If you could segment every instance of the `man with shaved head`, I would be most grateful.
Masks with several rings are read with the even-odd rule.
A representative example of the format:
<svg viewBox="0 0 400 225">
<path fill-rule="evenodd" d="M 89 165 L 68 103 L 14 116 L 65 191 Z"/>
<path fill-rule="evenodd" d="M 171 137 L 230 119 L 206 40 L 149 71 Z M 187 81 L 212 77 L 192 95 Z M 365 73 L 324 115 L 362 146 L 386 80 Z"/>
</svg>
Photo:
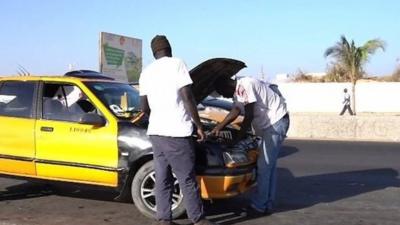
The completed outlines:
<svg viewBox="0 0 400 225">
<path fill-rule="evenodd" d="M 175 174 L 183 194 L 185 207 L 189 218 L 197 225 L 201 225 L 214 224 L 205 219 L 199 186 L 197 185 L 194 166 L 195 162 L 195 151 L 192 141 L 193 123 L 195 123 L 198 141 L 203 141 L 205 136 L 191 89 L 192 81 L 185 63 L 180 59 L 172 56 L 172 50 L 168 39 L 163 35 L 156 35 L 151 42 L 151 49 L 156 60 L 146 67 L 141 74 L 139 80 L 142 110 L 149 115 L 149 124 L 147 133 L 150 137 L 153 148 L 155 175 L 155 187 L 156 205 L 157 211 L 156 215 L 158 224 L 173 224 L 171 207 L 172 203 L 173 183 L 173 177 L 172 172 Z"/>
</svg>

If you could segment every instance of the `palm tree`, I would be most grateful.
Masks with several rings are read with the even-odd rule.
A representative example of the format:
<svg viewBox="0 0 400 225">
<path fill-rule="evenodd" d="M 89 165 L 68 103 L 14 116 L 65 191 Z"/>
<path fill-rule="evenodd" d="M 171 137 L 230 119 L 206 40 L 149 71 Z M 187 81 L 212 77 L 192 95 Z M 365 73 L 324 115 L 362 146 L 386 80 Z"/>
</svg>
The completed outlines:
<svg viewBox="0 0 400 225">
<path fill-rule="evenodd" d="M 355 105 L 355 85 L 358 79 L 362 78 L 364 74 L 363 66 L 367 63 L 371 55 L 375 53 L 379 49 L 385 50 L 385 42 L 379 39 L 368 40 L 365 44 L 359 47 L 355 46 L 354 40 L 352 40 L 350 44 L 343 34 L 340 40 L 334 46 L 327 48 L 323 56 L 327 57 L 331 57 L 335 58 L 337 64 L 343 67 L 349 76 L 352 84 L 352 106 L 354 113 L 356 112 Z"/>
</svg>

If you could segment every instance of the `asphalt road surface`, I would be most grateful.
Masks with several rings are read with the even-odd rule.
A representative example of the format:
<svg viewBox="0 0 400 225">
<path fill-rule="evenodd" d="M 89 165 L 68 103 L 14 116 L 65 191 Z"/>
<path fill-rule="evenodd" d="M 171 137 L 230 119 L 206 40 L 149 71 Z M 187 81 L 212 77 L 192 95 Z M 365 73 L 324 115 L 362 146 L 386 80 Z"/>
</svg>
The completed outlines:
<svg viewBox="0 0 400 225">
<path fill-rule="evenodd" d="M 315 225 L 325 224 L 356 225 L 400 225 L 400 143 L 352 142 L 319 141 L 299 140 L 287 140 L 280 156 L 278 174 L 278 192 L 276 209 L 275 213 L 269 216 L 254 218 L 248 218 L 241 212 L 241 208 L 246 204 L 248 194 L 231 199 L 205 203 L 209 219 L 220 224 L 238 224 L 249 225 L 253 224 L 278 225 L 288 224 Z M 149 224 L 153 222 L 140 214 L 132 204 L 113 201 L 113 192 L 102 190 L 80 190 L 73 186 L 59 185 L 48 186 L 43 184 L 6 178 L 0 178 L 0 225 L 59 225 L 63 224 L 84 225 L 120 225 Z M 183 219 L 176 221 L 181 224 L 190 224 L 189 220 Z"/>
</svg>

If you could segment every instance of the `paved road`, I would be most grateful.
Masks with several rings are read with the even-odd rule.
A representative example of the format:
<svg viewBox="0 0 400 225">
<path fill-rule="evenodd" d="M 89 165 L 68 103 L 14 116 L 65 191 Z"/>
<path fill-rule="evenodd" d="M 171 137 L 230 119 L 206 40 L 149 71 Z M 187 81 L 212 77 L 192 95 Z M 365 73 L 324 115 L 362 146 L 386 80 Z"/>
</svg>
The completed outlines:
<svg viewBox="0 0 400 225">
<path fill-rule="evenodd" d="M 246 203 L 247 195 L 228 200 L 222 200 L 211 203 L 206 203 L 210 219 L 221 224 L 241 224 L 245 225 L 266 224 L 280 225 L 287 224 L 316 225 L 324 224 L 363 225 L 398 225 L 400 220 L 400 143 L 337 142 L 324 141 L 286 140 L 279 163 L 279 185 L 276 212 L 271 216 L 256 218 L 246 218 L 240 212 L 240 208 Z M 34 224 L 47 225 L 75 224 L 90 225 L 149 224 L 153 222 L 141 215 L 132 204 L 114 202 L 112 193 L 107 191 L 96 191 L 80 190 L 73 187 L 63 187 L 59 186 L 48 188 L 40 184 L 5 178 L 0 178 L 0 225 L 30 225 Z M 188 224 L 187 219 L 177 221 L 182 224 Z"/>
</svg>

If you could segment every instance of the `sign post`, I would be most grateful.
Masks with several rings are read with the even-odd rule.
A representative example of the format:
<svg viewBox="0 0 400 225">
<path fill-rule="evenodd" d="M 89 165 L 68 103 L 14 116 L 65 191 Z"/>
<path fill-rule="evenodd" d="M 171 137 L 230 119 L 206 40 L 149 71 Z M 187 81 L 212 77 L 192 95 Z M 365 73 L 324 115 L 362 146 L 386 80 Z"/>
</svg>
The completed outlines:
<svg viewBox="0 0 400 225">
<path fill-rule="evenodd" d="M 140 39 L 133 38 L 120 35 L 103 32 L 101 32 L 100 37 L 100 72 L 101 72 L 110 76 L 117 80 L 127 82 L 137 82 L 142 68 L 142 40 Z"/>
</svg>

